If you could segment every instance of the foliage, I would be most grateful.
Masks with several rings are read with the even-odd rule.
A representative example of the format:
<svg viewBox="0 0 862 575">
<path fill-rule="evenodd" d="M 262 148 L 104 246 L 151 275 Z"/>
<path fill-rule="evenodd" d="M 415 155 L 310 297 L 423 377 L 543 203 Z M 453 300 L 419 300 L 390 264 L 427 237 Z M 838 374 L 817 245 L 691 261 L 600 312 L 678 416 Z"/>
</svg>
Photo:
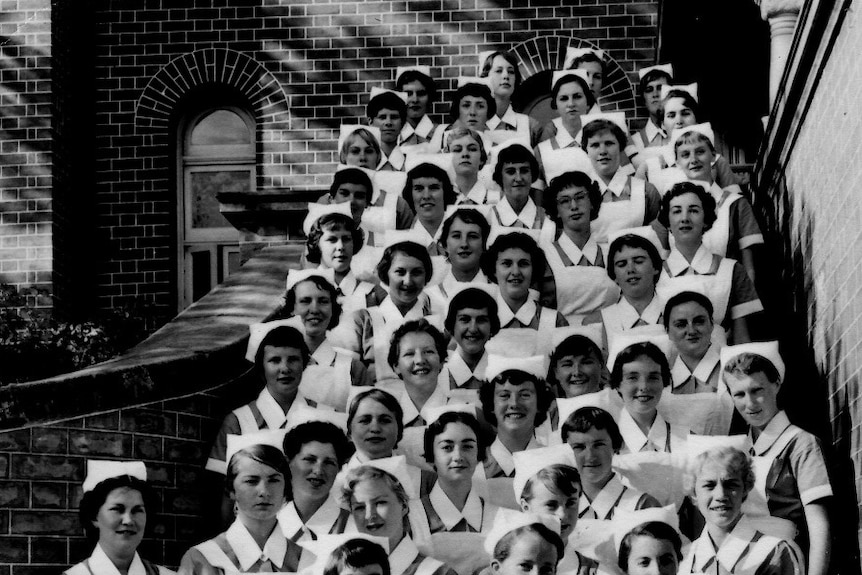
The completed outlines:
<svg viewBox="0 0 862 575">
<path fill-rule="evenodd" d="M 61 321 L 45 310 L 29 307 L 25 296 L 13 286 L 0 283 L 0 385 L 41 379 L 80 369 L 113 357 L 144 339 L 151 330 L 148 325 L 146 309 L 139 306 L 132 306 L 100 313 L 94 317 L 79 322 Z"/>
</svg>

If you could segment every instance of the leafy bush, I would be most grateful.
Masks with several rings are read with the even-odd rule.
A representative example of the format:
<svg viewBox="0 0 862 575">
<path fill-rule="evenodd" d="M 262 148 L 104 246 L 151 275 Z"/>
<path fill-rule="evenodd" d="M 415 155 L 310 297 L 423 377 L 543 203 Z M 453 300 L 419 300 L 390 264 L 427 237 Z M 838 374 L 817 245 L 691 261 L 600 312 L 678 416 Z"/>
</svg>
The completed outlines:
<svg viewBox="0 0 862 575">
<path fill-rule="evenodd" d="M 136 306 L 103 312 L 96 317 L 80 322 L 57 321 L 47 310 L 28 308 L 25 296 L 12 286 L 0 284 L 0 385 L 41 379 L 80 369 L 96 363 L 110 359 L 144 339 L 153 329 L 148 325 L 146 309 Z"/>
</svg>

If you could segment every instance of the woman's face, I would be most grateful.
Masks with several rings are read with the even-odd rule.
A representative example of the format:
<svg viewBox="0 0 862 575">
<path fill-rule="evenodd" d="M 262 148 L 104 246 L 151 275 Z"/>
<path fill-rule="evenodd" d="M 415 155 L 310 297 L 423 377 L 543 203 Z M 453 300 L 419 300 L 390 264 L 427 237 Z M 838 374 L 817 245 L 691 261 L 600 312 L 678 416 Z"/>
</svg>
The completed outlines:
<svg viewBox="0 0 862 575">
<path fill-rule="evenodd" d="M 712 173 L 712 163 L 715 159 L 715 155 L 707 142 L 700 141 L 698 142 L 680 144 L 676 149 L 676 156 L 677 164 L 684 172 L 687 177 L 692 180 L 699 180 L 709 182 L 713 182 Z"/>
<path fill-rule="evenodd" d="M 359 453 L 372 460 L 391 456 L 398 440 L 398 424 L 395 414 L 373 398 L 365 398 L 358 406 L 350 427 L 350 438 Z"/>
<path fill-rule="evenodd" d="M 434 438 L 433 449 L 433 464 L 438 477 L 452 483 L 465 483 L 470 482 L 478 462 L 478 440 L 474 431 L 464 423 L 454 422 L 446 425 L 442 432 Z"/>
<path fill-rule="evenodd" d="M 335 203 L 342 203 L 349 202 L 352 216 L 355 221 L 359 221 L 363 212 L 367 206 L 371 193 L 364 184 L 346 182 L 339 185 L 333 197 Z"/>
<path fill-rule="evenodd" d="M 453 155 L 454 168 L 456 175 L 476 175 L 482 167 L 482 157 L 480 144 L 470 136 L 468 135 L 453 140 L 449 145 L 449 150 Z"/>
<path fill-rule="evenodd" d="M 627 575 L 676 575 L 678 570 L 678 559 L 672 543 L 668 540 L 659 539 L 646 535 L 639 535 L 631 539 L 630 548 L 626 571 Z"/>
<path fill-rule="evenodd" d="M 461 98 L 459 105 L 459 121 L 462 126 L 473 129 L 480 132 L 485 131 L 489 113 L 488 103 L 484 98 L 477 96 L 466 95 Z"/>
<path fill-rule="evenodd" d="M 732 471 L 721 461 L 707 461 L 702 466 L 696 478 L 694 487 L 697 506 L 708 525 L 712 525 L 729 532 L 738 520 L 742 512 L 742 505 L 747 495 L 743 478 Z"/>
<path fill-rule="evenodd" d="M 535 383 L 531 381 L 527 381 L 519 385 L 515 385 L 507 381 L 495 386 L 493 399 L 494 403 L 494 412 L 497 422 L 498 431 L 506 431 L 510 433 L 515 433 L 534 429 L 536 416 L 538 411 L 538 396 Z"/>
<path fill-rule="evenodd" d="M 615 273 L 615 281 L 625 297 L 635 300 L 643 298 L 653 293 L 660 271 L 656 269 L 648 253 L 644 248 L 624 246 L 614 254 L 613 262 Z"/>
<path fill-rule="evenodd" d="M 553 544 L 534 532 L 530 531 L 523 533 L 513 541 L 508 554 L 504 560 L 500 561 L 496 559 L 491 559 L 491 567 L 494 575 L 555 575 L 558 560 L 557 551 Z"/>
<path fill-rule="evenodd" d="M 376 169 L 379 163 L 380 159 L 379 155 L 374 146 L 357 134 L 353 134 L 347 138 L 345 161 L 345 165 L 368 168 L 372 170 Z"/>
<path fill-rule="evenodd" d="M 554 517 L 560 521 L 561 527 L 561 538 L 565 542 L 577 523 L 580 492 L 579 486 L 570 496 L 548 489 L 543 481 L 534 476 L 532 480 L 532 495 L 531 500 L 521 499 L 520 504 L 523 511 L 535 513 L 544 516 Z"/>
<path fill-rule="evenodd" d="M 577 466 L 583 482 L 590 485 L 603 485 L 612 474 L 612 462 L 614 451 L 612 439 L 607 430 L 593 427 L 586 432 L 571 431 L 567 438 L 567 442 L 573 451 Z"/>
<path fill-rule="evenodd" d="M 445 213 L 444 192 L 442 183 L 437 178 L 423 178 L 413 178 L 411 191 L 416 215 L 420 221 L 440 223 Z"/>
<path fill-rule="evenodd" d="M 399 355 L 397 363 L 394 367 L 394 371 L 403 381 L 407 388 L 433 389 L 437 384 L 437 380 L 442 364 L 434 339 L 431 335 L 425 332 L 408 332 L 402 336 L 398 344 Z"/>
<path fill-rule="evenodd" d="M 590 227 L 590 219 L 592 208 L 588 190 L 579 186 L 573 186 L 564 189 L 558 192 L 556 198 L 558 214 L 564 229 L 572 231 L 589 231 Z"/>
<path fill-rule="evenodd" d="M 295 499 L 302 497 L 313 500 L 319 500 L 327 498 L 340 467 L 334 446 L 330 443 L 324 443 L 316 441 L 310 441 L 302 446 L 300 450 L 289 463 L 292 491 Z"/>
<path fill-rule="evenodd" d="M 711 336 L 713 328 L 713 321 L 708 311 L 700 303 L 689 301 L 673 307 L 670 311 L 668 327 L 668 335 L 671 342 L 683 356 L 697 358 L 701 358 L 705 355 L 711 344 Z"/>
<path fill-rule="evenodd" d="M 665 102 L 664 111 L 663 126 L 669 135 L 675 130 L 698 123 L 692 109 L 685 104 L 685 99 L 681 97 L 672 97 Z"/>
<path fill-rule="evenodd" d="M 509 248 L 499 253 L 496 261 L 495 272 L 496 278 L 501 294 L 510 301 L 525 302 L 528 296 L 530 286 L 532 282 L 532 259 L 530 254 L 520 248 Z"/>
<path fill-rule="evenodd" d="M 456 311 L 452 337 L 463 351 L 470 356 L 479 357 L 484 353 L 485 347 L 491 336 L 491 320 L 488 308 L 463 308 Z"/>
<path fill-rule="evenodd" d="M 510 98 L 515 88 L 516 75 L 515 74 L 515 67 L 511 64 L 501 55 L 496 55 L 493 60 L 488 75 L 490 82 L 492 94 L 496 97 Z M 505 112 L 505 110 L 501 110 L 500 113 Z"/>
<path fill-rule="evenodd" d="M 578 120 L 580 116 L 587 113 L 588 109 L 588 101 L 581 84 L 576 81 L 570 81 L 561 85 L 558 91 L 555 103 L 560 116 L 571 123 Z"/>
<path fill-rule="evenodd" d="M 534 180 L 531 168 L 529 162 L 520 162 L 516 163 L 507 163 L 503 165 L 501 172 L 502 189 L 505 196 L 511 205 L 520 206 L 527 202 L 530 196 L 530 190 Z"/>
<path fill-rule="evenodd" d="M 560 358 L 554 366 L 554 375 L 568 398 L 574 397 L 598 391 L 601 385 L 602 363 L 591 353 L 580 355 L 567 355 Z"/>
<path fill-rule="evenodd" d="M 322 234 L 318 242 L 318 246 L 321 256 L 321 265 L 326 268 L 332 268 L 337 274 L 345 274 L 350 270 L 350 266 L 354 252 L 353 234 L 340 225 L 333 225 L 321 230 Z"/>
<path fill-rule="evenodd" d="M 418 259 L 401 252 L 395 252 L 389 269 L 388 276 L 389 297 L 397 304 L 408 305 L 414 305 L 427 282 L 426 272 L 422 262 Z"/>
<path fill-rule="evenodd" d="M 624 407 L 633 415 L 637 414 L 648 416 L 654 415 L 662 394 L 665 383 L 663 379 L 661 366 L 649 357 L 642 355 L 622 365 L 622 377 L 618 391 L 623 401 Z"/>
<path fill-rule="evenodd" d="M 590 88 L 594 95 L 596 100 L 600 98 L 603 82 L 603 68 L 601 64 L 597 62 L 582 62 L 578 65 L 577 69 L 585 70 L 589 79 Z"/>
<path fill-rule="evenodd" d="M 616 173 L 620 165 L 620 156 L 621 152 L 619 142 L 614 134 L 609 130 L 604 130 L 593 135 L 588 139 L 587 146 L 587 153 L 596 172 L 604 178 L 609 179 Z"/>
<path fill-rule="evenodd" d="M 448 235 L 445 239 L 445 246 L 448 259 L 451 266 L 459 271 L 467 273 L 474 273 L 479 270 L 481 257 L 484 252 L 482 231 L 479 224 L 467 223 L 456 217 L 451 224 Z"/>
<path fill-rule="evenodd" d="M 294 314 L 302 319 L 307 337 L 314 337 L 325 333 L 329 326 L 333 311 L 333 303 L 330 293 L 326 290 L 319 287 L 312 281 L 307 280 L 297 283 L 294 287 L 295 297 Z"/>
<path fill-rule="evenodd" d="M 267 390 L 277 399 L 282 398 L 291 399 L 295 396 L 299 386 L 304 368 L 301 350 L 297 348 L 285 346 L 275 346 L 265 345 L 262 359 L 263 373 Z"/>
<path fill-rule="evenodd" d="M 701 242 L 705 227 L 705 214 L 701 200 L 697 194 L 689 192 L 670 199 L 668 215 L 670 231 L 677 243 L 693 244 Z"/>
<path fill-rule="evenodd" d="M 407 116 L 408 120 L 418 123 L 427 112 L 429 101 L 429 94 L 423 83 L 417 80 L 403 84 L 403 91 L 407 93 Z"/>
<path fill-rule="evenodd" d="M 236 504 L 238 516 L 259 520 L 274 519 L 285 500 L 285 477 L 280 471 L 246 456 L 239 458 L 237 474 L 233 482 L 231 498 Z"/>
<path fill-rule="evenodd" d="M 95 518 L 92 523 L 99 531 L 99 543 L 110 556 L 128 557 L 133 555 L 140 543 L 144 535 L 147 519 L 147 513 L 142 495 L 138 490 L 127 487 L 118 487 L 109 492 L 104 502 L 99 508 Z"/>
<path fill-rule="evenodd" d="M 661 86 L 669 84 L 666 77 L 659 77 L 658 79 L 648 82 L 644 89 L 644 102 L 650 116 L 655 119 L 661 106 Z"/>
<path fill-rule="evenodd" d="M 403 538 L 403 519 L 407 512 L 407 508 L 400 502 L 397 496 L 384 479 L 369 479 L 360 480 L 354 487 L 350 503 L 352 513 L 357 529 L 361 533 L 387 538 L 390 542 L 390 548 L 394 549 L 395 545 Z"/>
</svg>

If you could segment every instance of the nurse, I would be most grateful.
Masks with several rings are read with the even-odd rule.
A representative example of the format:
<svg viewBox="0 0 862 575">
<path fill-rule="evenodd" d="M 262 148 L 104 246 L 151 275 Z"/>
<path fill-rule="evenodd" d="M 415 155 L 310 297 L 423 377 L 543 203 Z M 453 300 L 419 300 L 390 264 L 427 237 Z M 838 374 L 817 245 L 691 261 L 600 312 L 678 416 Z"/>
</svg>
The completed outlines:
<svg viewBox="0 0 862 575">
<path fill-rule="evenodd" d="M 605 65 L 605 52 L 602 50 L 587 48 L 576 48 L 568 47 L 564 64 L 564 69 L 571 70 L 582 70 L 586 72 L 590 84 L 590 88 L 596 101 L 600 98 L 606 72 Z"/>
<path fill-rule="evenodd" d="M 451 208 L 443 224 L 440 236 L 440 246 L 450 267 L 440 283 L 427 289 L 435 314 L 443 314 L 448 306 L 448 301 L 460 288 L 464 283 L 487 284 L 488 280 L 481 268 L 481 259 L 485 251 L 491 228 L 482 212 L 468 206 Z"/>
<path fill-rule="evenodd" d="M 713 319 L 713 305 L 706 295 L 693 291 L 683 291 L 668 297 L 663 316 L 665 328 L 677 354 L 671 371 L 673 384 L 671 390 L 673 394 L 715 393 L 718 389 L 720 380 L 719 375 L 721 345 L 712 343 Z"/>
<path fill-rule="evenodd" d="M 634 144 L 639 150 L 649 147 L 659 147 L 669 143 L 669 135 L 663 127 L 661 88 L 664 85 L 670 85 L 673 81 L 673 68 L 671 64 L 659 64 L 638 70 L 639 80 L 639 92 L 649 116 L 644 127 L 631 136 Z"/>
<path fill-rule="evenodd" d="M 345 472 L 372 460 L 392 457 L 396 447 L 403 437 L 403 411 L 398 401 L 392 394 L 377 388 L 369 387 L 356 394 L 349 403 L 347 425 L 349 439 L 355 448 L 355 452 L 344 467 Z"/>
<path fill-rule="evenodd" d="M 447 208 L 456 201 L 456 193 L 446 171 L 441 167 L 431 163 L 421 163 L 408 171 L 406 184 L 402 193 L 403 198 L 416 217 L 412 228 L 424 239 L 420 242 L 427 246 L 430 255 L 444 255 L 440 243 L 441 229 Z"/>
<path fill-rule="evenodd" d="M 556 235 L 556 226 L 554 221 L 547 216 L 544 209 L 536 205 L 531 196 L 541 193 L 532 187 L 534 182 L 539 178 L 538 163 L 530 150 L 520 144 L 502 145 L 497 150 L 497 160 L 494 168 L 493 179 L 503 191 L 503 198 L 491 208 L 489 217 L 491 226 L 514 227 L 539 230 L 541 241 L 552 242 Z"/>
<path fill-rule="evenodd" d="M 407 94 L 402 92 L 396 92 L 375 87 L 372 90 L 366 110 L 368 124 L 378 129 L 380 133 L 380 144 L 381 152 L 378 165 L 373 168 L 378 171 L 404 171 L 405 156 L 398 144 L 398 140 L 407 117 Z"/>
<path fill-rule="evenodd" d="M 531 142 L 531 147 L 535 145 L 540 127 L 537 121 L 525 114 L 516 113 L 512 107 L 511 100 L 514 93 L 520 86 L 522 80 L 518 61 L 514 54 L 504 51 L 487 51 L 479 54 L 480 68 L 479 77 L 488 79 L 491 92 L 495 100 L 496 113 L 489 117 L 487 124 L 488 130 L 500 130 L 516 132 L 518 138 Z"/>
<path fill-rule="evenodd" d="M 450 124 L 445 131 L 449 131 L 458 128 L 465 128 L 474 130 L 478 132 L 483 132 L 488 129 L 487 121 L 497 113 L 496 102 L 486 81 L 475 78 L 459 79 L 459 85 L 451 101 L 448 117 Z"/>
<path fill-rule="evenodd" d="M 557 398 L 571 398 L 599 391 L 605 378 L 606 368 L 600 345 L 602 335 L 598 332 L 591 337 L 583 333 L 571 333 L 571 329 L 581 329 L 586 330 L 591 328 L 561 328 L 555 332 L 553 340 L 555 345 L 551 353 L 547 380 Z"/>
<path fill-rule="evenodd" d="M 681 182 L 673 186 L 662 199 L 662 209 L 658 220 L 669 229 L 675 241 L 674 246 L 665 262 L 659 285 L 670 284 L 676 277 L 688 275 L 709 276 L 709 289 L 715 302 L 714 320 L 730 333 L 728 340 L 734 344 L 750 341 L 750 322 L 753 316 L 762 311 L 763 307 L 751 282 L 743 267 L 735 260 L 712 254 L 703 244 L 703 235 L 716 221 L 715 199 L 699 185 L 689 182 Z"/>
<path fill-rule="evenodd" d="M 571 70 L 554 71 L 552 77 L 551 108 L 558 112 L 559 117 L 554 119 L 543 127 L 541 140 L 536 149 L 536 155 L 541 167 L 542 163 L 542 155 L 551 150 L 570 148 L 580 148 L 581 126 L 581 117 L 589 112 L 596 103 L 595 97 L 589 87 L 589 81 L 585 71 Z"/>
<path fill-rule="evenodd" d="M 547 211 L 562 232 L 544 251 L 552 274 L 558 311 L 564 316 L 570 325 L 580 325 L 586 317 L 597 314 L 604 308 L 618 301 L 620 289 L 608 278 L 604 254 L 591 231 L 591 223 L 599 217 L 602 201 L 598 185 L 583 171 L 565 172 L 552 179 L 544 194 L 547 200 L 543 202 Z"/>
<path fill-rule="evenodd" d="M 438 126 L 430 118 L 429 113 L 436 99 L 437 91 L 436 84 L 431 75 L 429 66 L 406 66 L 396 68 L 396 89 L 407 94 L 407 120 L 402 128 L 399 140 L 400 146 L 409 145 L 424 144 L 431 141 Z"/>
<path fill-rule="evenodd" d="M 455 176 L 454 186 L 458 194 L 455 202 L 458 206 L 464 204 L 475 205 L 496 204 L 500 199 L 500 193 L 494 190 L 488 190 L 479 178 L 479 172 L 486 164 L 488 160 L 488 155 L 485 143 L 479 132 L 470 127 L 456 127 L 446 133 L 444 152 L 451 154 Z"/>
<path fill-rule="evenodd" d="M 82 487 L 83 493 L 79 510 L 81 523 L 91 543 L 95 540 L 95 547 L 90 557 L 66 570 L 64 575 L 95 575 L 124 573 L 130 575 L 170 575 L 174 572 L 145 560 L 138 555 L 137 550 L 144 536 L 149 518 L 154 516 L 159 506 L 155 494 L 147 483 L 147 471 L 144 463 L 139 461 L 128 461 L 88 460 L 87 465 L 87 474 Z"/>
</svg>

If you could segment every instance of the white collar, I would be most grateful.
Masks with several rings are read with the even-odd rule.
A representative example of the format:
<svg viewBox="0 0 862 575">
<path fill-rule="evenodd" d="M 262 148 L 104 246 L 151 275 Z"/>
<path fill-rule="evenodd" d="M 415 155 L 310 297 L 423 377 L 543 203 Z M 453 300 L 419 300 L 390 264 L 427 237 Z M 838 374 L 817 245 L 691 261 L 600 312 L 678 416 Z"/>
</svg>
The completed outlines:
<svg viewBox="0 0 862 575">
<path fill-rule="evenodd" d="M 409 122 L 405 122 L 400 134 L 400 141 L 402 142 L 410 138 L 414 134 L 423 139 L 427 139 L 429 135 L 434 129 L 434 124 L 426 113 L 417 124 L 415 128 L 411 126 Z"/>
<path fill-rule="evenodd" d="M 417 217 L 414 221 L 411 229 L 422 237 L 423 246 L 427 248 L 430 245 L 437 244 L 443 227 L 442 222 L 438 227 L 434 235 L 429 234 L 427 230 Z"/>
<path fill-rule="evenodd" d="M 335 360 L 337 353 L 328 339 L 324 339 L 317 349 L 311 354 L 311 358 L 320 366 L 331 366 Z"/>
<path fill-rule="evenodd" d="M 756 455 L 764 455 L 780 437 L 791 424 L 785 412 L 782 410 L 777 412 L 762 431 L 753 445 L 753 449 Z"/>
<path fill-rule="evenodd" d="M 396 145 L 393 149 L 391 154 L 387 156 L 381 149 L 381 158 L 377 168 L 378 171 L 384 168 L 388 163 L 395 171 L 403 171 L 406 158 L 400 147 Z"/>
<path fill-rule="evenodd" d="M 701 274 L 699 275 L 707 274 L 712 270 L 713 260 L 713 254 L 707 250 L 708 249 L 701 243 L 690 264 L 677 248 L 672 249 L 666 261 L 673 277 L 682 275 Z"/>
<path fill-rule="evenodd" d="M 439 482 L 436 482 L 429 495 L 429 499 L 432 506 L 437 513 L 444 525 L 447 531 L 451 531 L 462 519 L 466 521 L 472 529 L 478 532 L 482 531 L 483 508 L 482 501 L 476 493 L 476 489 L 471 489 L 462 512 L 457 509 L 442 489 Z"/>
<path fill-rule="evenodd" d="M 574 265 L 577 265 L 582 257 L 586 258 L 589 263 L 595 266 L 599 253 L 599 247 L 593 235 L 591 234 L 583 249 L 578 248 L 576 244 L 563 231 L 558 240 L 558 244 L 563 251 L 570 258 Z"/>
<path fill-rule="evenodd" d="M 583 516 L 586 511 L 591 509 L 598 519 L 609 519 L 623 492 L 626 488 L 619 478 L 615 472 L 602 489 L 591 502 L 584 492 L 582 492 L 579 507 L 580 509 L 579 516 Z"/>
<path fill-rule="evenodd" d="M 497 436 L 489 449 L 491 454 L 499 466 L 507 476 L 511 476 L 515 469 L 513 455 Z M 541 447 L 534 434 L 531 438 L 525 450 L 535 449 Z"/>
<path fill-rule="evenodd" d="M 486 203 L 487 190 L 481 180 L 477 180 L 473 187 L 465 194 L 459 190 L 459 195 L 456 201 L 456 205 L 464 203 L 467 199 L 478 205 L 482 205 Z"/>
<path fill-rule="evenodd" d="M 120 572 L 107 555 L 98 543 L 88 560 L 89 567 L 91 572 L 100 575 L 120 575 Z M 146 575 L 146 570 L 138 554 L 136 552 L 128 570 L 128 575 Z"/>
<path fill-rule="evenodd" d="M 598 183 L 600 190 L 603 194 L 607 191 L 611 191 L 614 196 L 620 197 L 628 181 L 629 174 L 621 166 L 616 172 L 608 184 L 605 184 L 601 178 L 598 178 Z"/>
<path fill-rule="evenodd" d="M 497 213 L 503 226 L 512 227 L 519 221 L 527 228 L 532 228 L 537 216 L 537 207 L 531 198 L 528 198 L 526 203 L 520 213 L 516 213 L 504 195 L 496 206 Z"/>
<path fill-rule="evenodd" d="M 341 508 L 339 503 L 331 492 L 325 501 L 305 523 L 301 520 L 293 500 L 286 504 L 278 513 L 279 524 L 285 537 L 293 538 L 298 532 L 302 532 L 301 537 L 293 541 L 303 541 L 311 539 L 315 536 L 328 534 L 340 516 Z"/>
<path fill-rule="evenodd" d="M 677 357 L 672 368 L 671 373 L 673 384 L 673 388 L 677 388 L 683 385 L 692 376 L 699 382 L 706 384 L 714 370 L 720 361 L 719 347 L 714 341 L 710 346 L 693 371 L 688 368 L 680 356 Z"/>
<path fill-rule="evenodd" d="M 651 426 L 648 434 L 645 436 L 627 410 L 623 408 L 618 417 L 618 426 L 626 446 L 630 452 L 653 451 L 663 452 L 668 439 L 668 429 L 665 421 L 659 413 L 656 414 L 656 418 Z"/>
<path fill-rule="evenodd" d="M 532 298 L 528 297 L 527 301 L 521 306 L 517 312 L 512 312 L 509 306 L 502 298 L 499 294 L 497 300 L 498 310 L 501 326 L 507 326 L 513 319 L 517 319 L 522 325 L 527 326 L 533 321 L 537 311 L 537 304 Z"/>
<path fill-rule="evenodd" d="M 697 572 L 705 572 L 714 558 L 730 574 L 751 544 L 757 532 L 756 528 L 744 514 L 730 533 L 728 533 L 718 550 L 716 550 L 713 541 L 705 528 L 702 534 L 692 545 L 690 553 L 694 553 L 694 558 L 696 562 L 693 566 L 693 570 Z"/>
<path fill-rule="evenodd" d="M 638 314 L 637 310 L 622 296 L 618 302 L 619 310 L 628 329 L 633 328 L 640 319 L 650 325 L 661 323 L 663 309 L 658 297 L 654 294 L 650 302 L 644 310 L 642 314 Z"/>
<path fill-rule="evenodd" d="M 457 288 L 460 283 L 489 283 L 488 279 L 482 271 L 478 270 L 475 276 L 471 280 L 467 280 L 467 282 L 461 282 L 457 280 L 452 272 L 451 267 L 444 277 L 440 284 L 447 300 L 452 292 Z"/>
<path fill-rule="evenodd" d="M 337 286 L 345 296 L 350 295 L 355 291 L 359 284 L 359 280 L 355 276 L 351 269 L 348 272 Z M 320 266 L 319 269 L 323 269 Z"/>
<path fill-rule="evenodd" d="M 664 129 L 659 127 L 655 124 L 651 118 L 647 122 L 645 128 L 645 132 L 647 137 L 647 141 L 643 144 L 648 145 L 658 136 L 663 138 L 667 137 Z"/>
<path fill-rule="evenodd" d="M 274 398 L 265 386 L 256 400 L 256 404 L 266 424 L 268 429 L 278 429 L 282 426 L 293 409 L 301 400 L 297 395 L 287 414 L 284 413 L 281 407 Z"/>
<path fill-rule="evenodd" d="M 441 407 L 446 405 L 448 398 L 448 389 L 449 385 L 448 378 L 445 371 L 441 369 L 435 389 L 420 409 L 418 410 L 405 389 L 399 394 L 398 400 L 403 412 L 403 422 L 405 426 L 410 424 L 420 416 L 427 423 L 430 417 L 427 412 L 429 408 Z M 401 382 L 400 389 L 405 385 Z"/>
<path fill-rule="evenodd" d="M 569 147 L 575 144 L 578 148 L 580 145 L 580 139 L 582 132 L 580 129 L 574 138 L 565 127 L 561 118 L 554 118 L 553 123 L 556 128 L 556 132 L 555 139 L 560 149 Z"/>
<path fill-rule="evenodd" d="M 359 452 L 355 452 L 344 466 L 342 471 L 347 471 L 363 465 L 369 461 L 366 457 L 362 456 Z"/>
<path fill-rule="evenodd" d="M 399 321 L 404 320 L 420 319 L 423 317 L 424 305 L 424 298 L 421 294 L 415 303 L 403 316 L 389 296 L 385 297 L 377 307 L 383 316 L 385 320 L 395 320 Z"/>
<path fill-rule="evenodd" d="M 389 555 L 390 571 L 391 575 L 402 575 L 419 555 L 419 551 L 409 535 L 405 534 L 403 538 Z"/>
<path fill-rule="evenodd" d="M 473 377 L 480 380 L 484 380 L 485 372 L 487 367 L 488 357 L 487 351 L 483 354 L 474 371 L 469 368 L 456 347 L 449 355 L 446 364 L 449 375 L 455 383 L 457 387 L 461 387 Z"/>
<path fill-rule="evenodd" d="M 495 114 L 491 119 L 490 117 L 486 123 L 488 130 L 496 130 L 500 124 L 503 123 L 507 124 L 513 128 L 517 129 L 518 125 L 518 116 L 515 112 L 511 103 L 501 118 Z"/>
<path fill-rule="evenodd" d="M 239 519 L 237 518 L 225 533 L 226 540 L 236 555 L 241 567 L 244 572 L 249 570 L 253 564 L 259 560 L 269 560 L 278 567 L 282 566 L 287 549 L 287 541 L 280 528 L 276 525 L 266 542 L 262 551 L 258 546 L 251 535 Z"/>
</svg>

